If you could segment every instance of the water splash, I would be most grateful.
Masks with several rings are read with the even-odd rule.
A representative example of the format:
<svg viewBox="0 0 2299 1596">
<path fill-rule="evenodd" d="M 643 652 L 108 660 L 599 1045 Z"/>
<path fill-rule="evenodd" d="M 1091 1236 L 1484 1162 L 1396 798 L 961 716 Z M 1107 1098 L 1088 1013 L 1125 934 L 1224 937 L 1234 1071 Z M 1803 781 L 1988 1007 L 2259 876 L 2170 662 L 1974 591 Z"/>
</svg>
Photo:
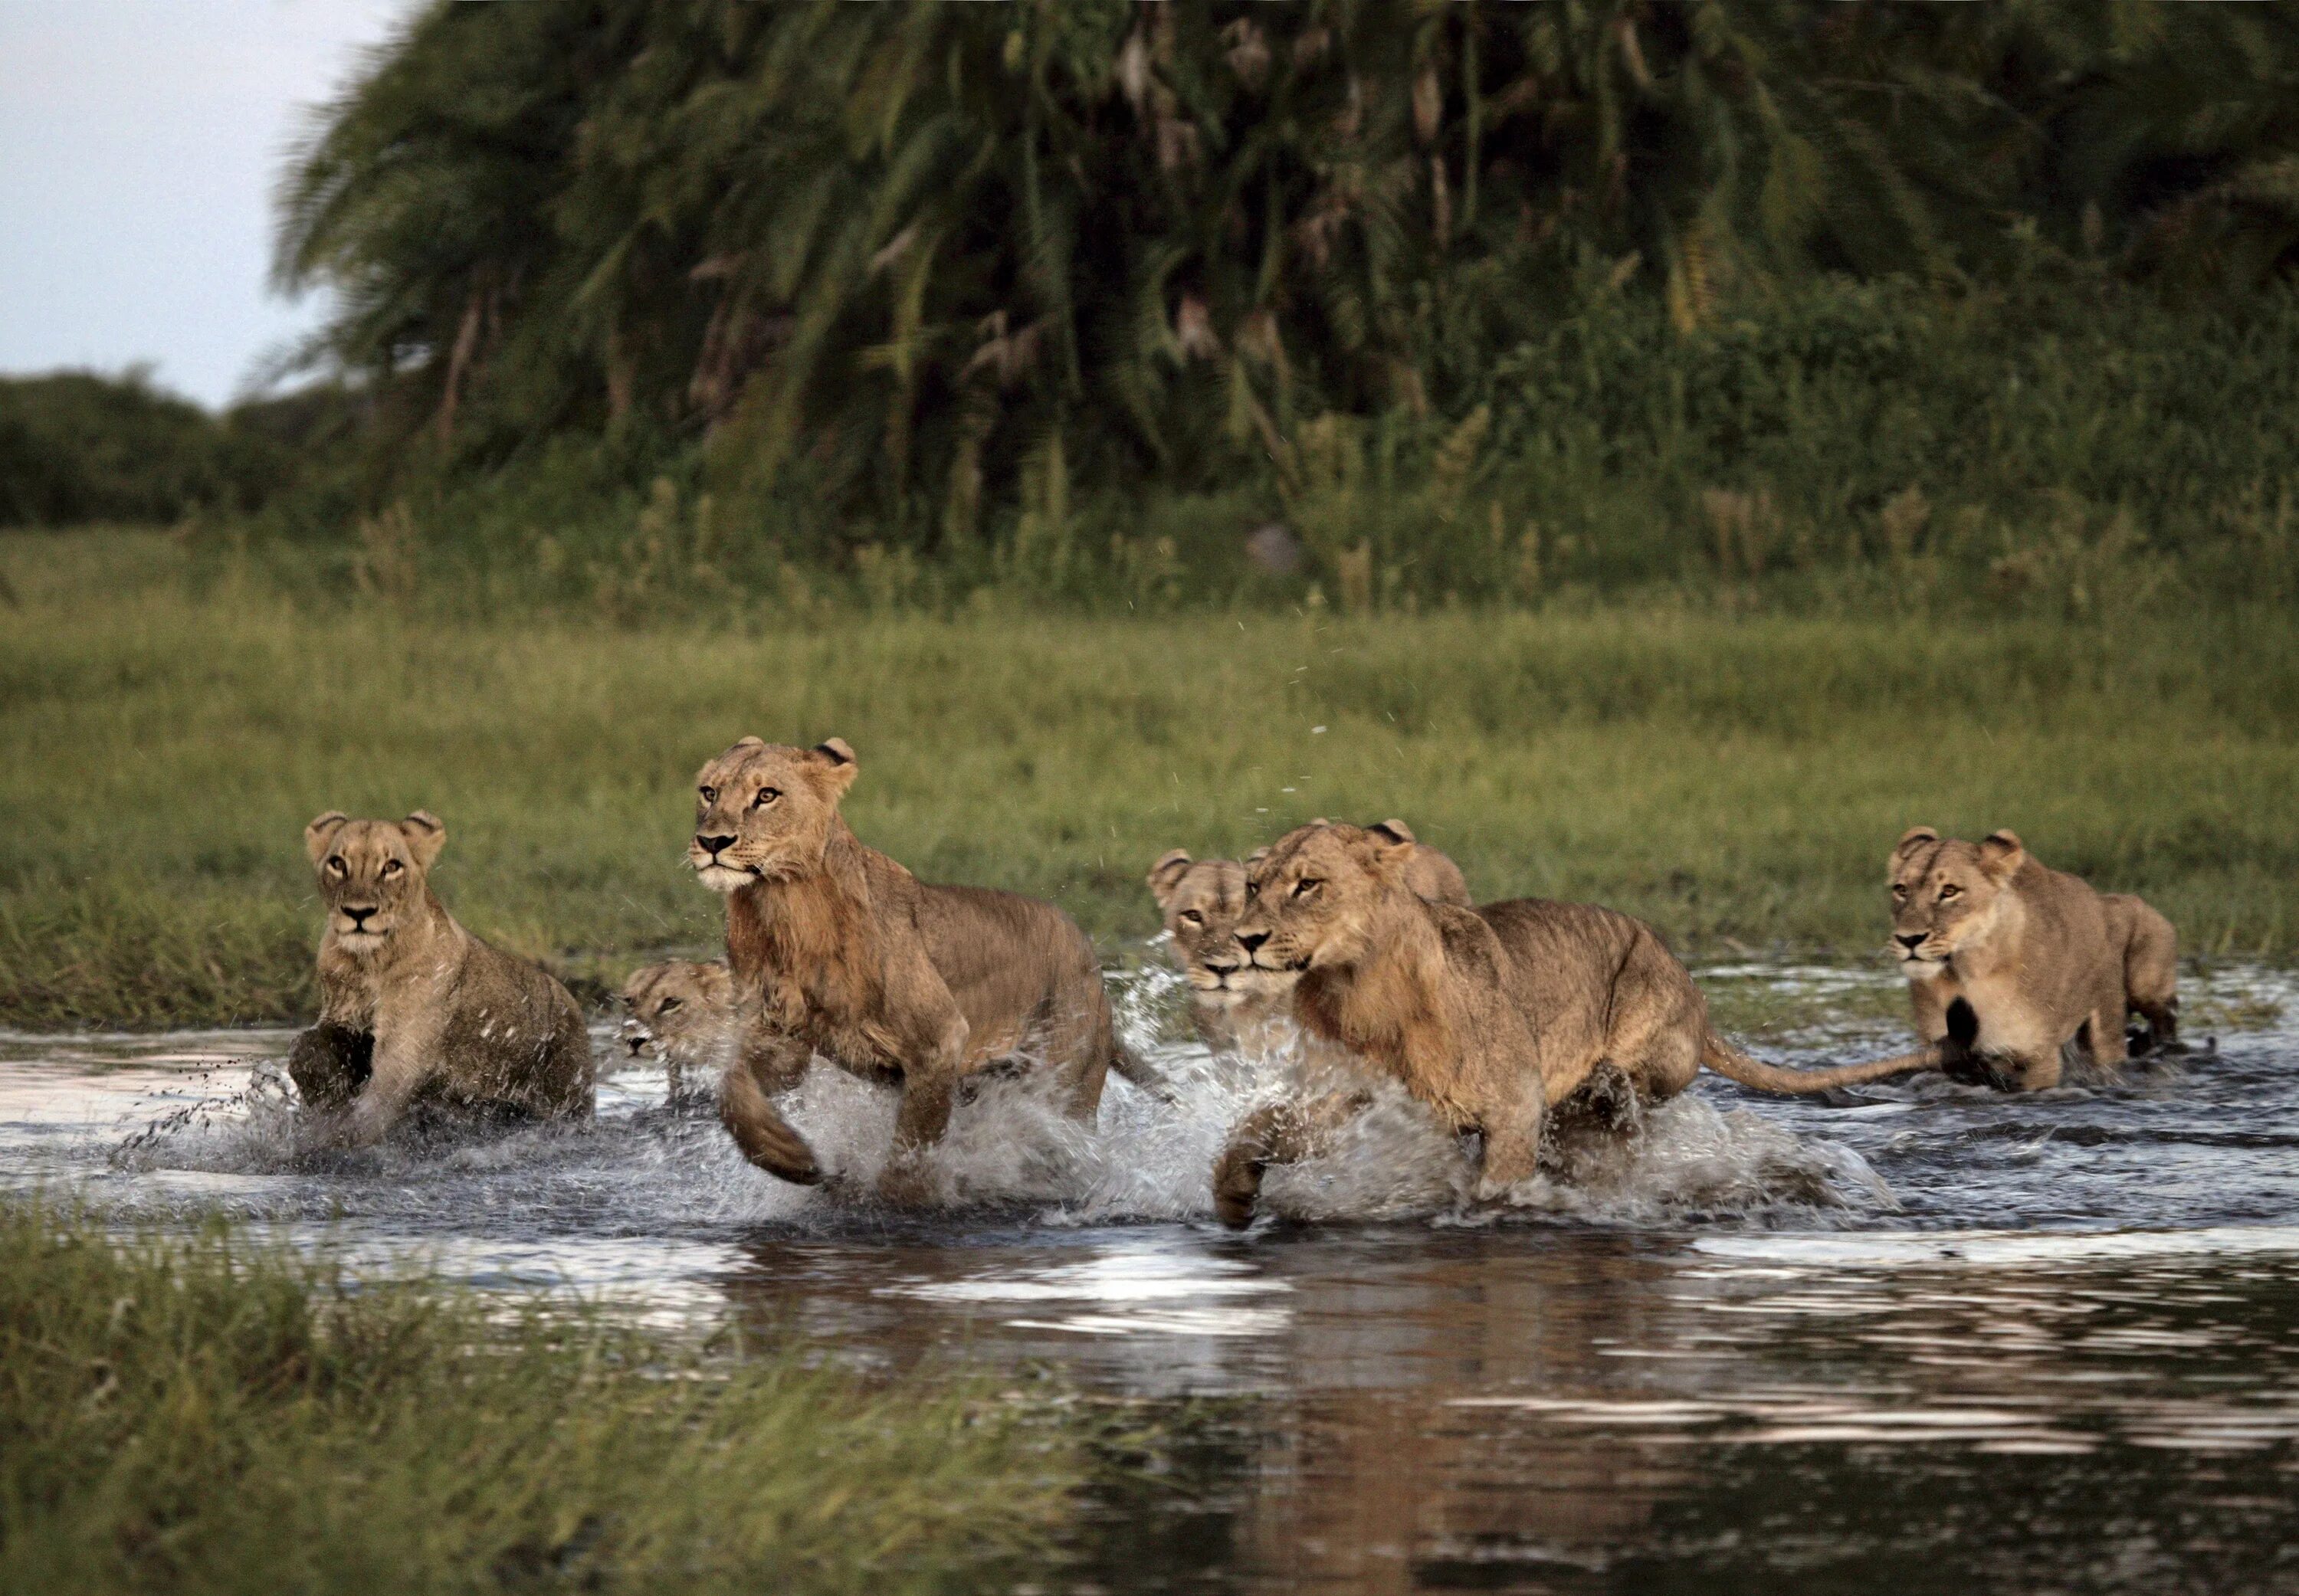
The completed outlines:
<svg viewBox="0 0 2299 1596">
<path fill-rule="evenodd" d="M 110 1154 L 110 1168 L 124 1175 L 203 1174 L 216 1181 L 173 1184 L 166 1201 L 215 1200 L 261 1217 L 296 1217 L 318 1207 L 433 1218 L 467 1203 L 509 1224 L 538 1212 L 638 1228 L 772 1225 L 829 1230 L 889 1217 L 872 1195 L 892 1142 L 898 1093 L 818 1063 L 781 1106 L 830 1174 L 820 1187 L 793 1187 L 747 1165 L 705 1102 L 667 1103 L 659 1067 L 602 1071 L 598 1120 L 586 1126 L 531 1125 L 488 1135 L 443 1129 L 355 1151 L 317 1152 L 298 1144 L 293 1092 L 277 1059 L 258 1061 L 242 1083 L 175 1104 L 136 1127 Z M 1489 1222 L 1506 1216 L 1642 1226 L 1774 1211 L 1890 1210 L 1891 1192 L 1857 1154 L 1826 1140 L 1798 1137 L 1755 1112 L 1687 1097 L 1648 1110 L 1629 1131 L 1560 1134 L 1545 1148 L 1541 1172 L 1494 1203 L 1474 1204 L 1475 1151 L 1392 1082 L 1376 1085 L 1372 1102 L 1317 1158 L 1269 1171 L 1263 1211 L 1281 1220 Z M 970 1085 L 926 1167 L 939 1209 L 999 1211 L 1054 1227 L 1209 1219 L 1211 1170 L 1234 1124 L 1258 1104 L 1302 1090 L 1299 1042 L 1282 1038 L 1251 1056 L 1216 1056 L 1187 1036 L 1186 989 L 1178 973 L 1155 969 L 1112 976 L 1121 1036 L 1171 1082 L 1171 1103 L 1112 1076 L 1092 1125 L 1063 1115 L 1041 1076 L 984 1077 Z M 622 1063 L 616 1038 L 602 1030 L 593 1041 L 602 1058 Z"/>
</svg>

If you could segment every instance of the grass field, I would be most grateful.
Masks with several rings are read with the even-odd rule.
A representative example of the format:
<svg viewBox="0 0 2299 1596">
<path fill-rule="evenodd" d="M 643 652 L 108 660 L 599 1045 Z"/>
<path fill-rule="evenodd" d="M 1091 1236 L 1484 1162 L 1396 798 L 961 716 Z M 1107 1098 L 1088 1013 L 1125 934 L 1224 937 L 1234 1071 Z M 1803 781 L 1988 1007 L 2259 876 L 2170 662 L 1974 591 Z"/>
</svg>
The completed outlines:
<svg viewBox="0 0 2299 1596">
<path fill-rule="evenodd" d="M 17 600 L 0 624 L 0 1023 L 135 1026 L 286 1018 L 309 1012 L 318 918 L 299 831 L 322 808 L 390 815 L 427 806 L 450 827 L 437 887 L 466 925 L 572 975 L 613 980 L 643 957 L 714 944 L 720 909 L 682 864 L 694 768 L 738 735 L 851 740 L 862 766 L 846 810 L 861 835 L 930 878 L 1012 887 L 1057 898 L 1117 955 L 1156 926 L 1141 876 L 1160 850 L 1241 851 L 1309 816 L 1401 817 L 1458 858 L 1481 897 L 1531 893 L 1594 898 L 1648 917 L 1692 954 L 1772 949 L 1864 959 L 1882 939 L 1885 853 L 1916 822 L 1968 835 L 2012 825 L 2044 861 L 2157 901 L 2195 952 L 2287 957 L 2299 948 L 2299 648 L 2279 608 L 2132 616 L 2121 624 L 1742 616 L 1673 606 L 1339 619 L 1218 612 L 1110 623 L 987 603 L 954 620 L 902 614 L 619 629 L 595 619 L 424 620 L 369 601 L 293 602 L 255 580 L 195 582 L 169 539 L 119 533 L 0 539 L 0 570 Z"/>
<path fill-rule="evenodd" d="M 787 1353 L 680 1348 L 518 1299 L 489 1301 L 418 1278 L 359 1281 L 222 1227 L 123 1241 L 70 1215 L 12 1202 L 0 1206 L 0 1588 L 15 1592 L 444 1590 L 527 1588 L 897 1592 L 970 1589 L 995 1561 L 1041 1547 L 1091 1468 L 1080 1426 L 1050 1419 L 1051 1407 L 939 1385 L 929 1390 L 803 1368 Z"/>
</svg>

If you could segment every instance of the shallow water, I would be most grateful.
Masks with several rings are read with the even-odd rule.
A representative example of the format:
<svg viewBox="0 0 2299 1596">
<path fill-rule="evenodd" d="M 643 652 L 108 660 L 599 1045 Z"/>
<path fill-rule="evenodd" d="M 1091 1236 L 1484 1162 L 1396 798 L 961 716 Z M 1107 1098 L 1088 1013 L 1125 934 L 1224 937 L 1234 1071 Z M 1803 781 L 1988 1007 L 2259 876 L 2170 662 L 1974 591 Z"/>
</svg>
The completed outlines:
<svg viewBox="0 0 2299 1596">
<path fill-rule="evenodd" d="M 848 1187 L 800 1192 L 743 1166 L 706 1108 L 667 1106 L 659 1071 L 608 1076 L 594 1127 L 298 1162 L 275 1068 L 290 1032 L 203 1033 L 129 1038 L 0 1037 L 0 1180 L 76 1195 L 125 1223 L 221 1209 L 381 1267 L 410 1257 L 484 1286 L 547 1284 L 661 1325 L 771 1324 L 864 1367 L 1054 1374 L 1075 1393 L 1143 1402 L 1174 1438 L 1168 1476 L 1104 1493 L 1043 1588 L 1141 1591 L 1738 1589 L 2299 1590 L 2299 987 L 2279 972 L 2227 969 L 2185 983 L 2195 1031 L 2234 1014 L 2218 1053 L 2016 1101 L 1934 1079 L 1811 1101 L 1763 1100 L 1714 1078 L 1649 1117 L 1632 1152 L 1582 1148 L 1500 1211 L 1466 1209 L 1462 1152 L 1402 1101 L 1385 1099 L 1332 1157 L 1270 1180 L 1271 1222 L 1235 1237 L 1209 1222 L 1206 1174 L 1225 1124 L 1277 1078 L 1174 1045 L 1176 992 L 1156 974 L 1126 985 L 1128 1030 L 1186 1088 L 1177 1109 L 1113 1080 L 1098 1129 L 1083 1135 L 1007 1082 L 961 1105 L 938 1165 L 952 1211 L 901 1217 L 860 1197 L 892 1123 L 889 1095 L 818 1067 L 793 1112 Z M 1712 992 L 1802 1016 L 1751 1039 L 1773 1058 L 1865 1055 L 1902 1043 L 1875 976 L 1740 965 L 1700 972 Z"/>
</svg>

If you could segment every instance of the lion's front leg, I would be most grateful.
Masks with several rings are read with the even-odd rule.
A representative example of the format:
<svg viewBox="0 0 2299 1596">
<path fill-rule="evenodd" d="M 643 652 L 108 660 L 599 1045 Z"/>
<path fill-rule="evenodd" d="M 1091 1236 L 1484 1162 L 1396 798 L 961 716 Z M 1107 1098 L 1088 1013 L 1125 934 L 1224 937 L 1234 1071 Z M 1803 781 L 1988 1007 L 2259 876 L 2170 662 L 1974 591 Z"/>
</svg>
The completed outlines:
<svg viewBox="0 0 2299 1596">
<path fill-rule="evenodd" d="M 1473 1195 L 1478 1202 L 1491 1202 L 1504 1195 L 1512 1187 L 1531 1178 L 1537 1170 L 1539 1147 L 1546 1110 L 1546 1091 L 1537 1074 L 1521 1091 L 1482 1122 L 1484 1146 L 1481 1173 Z"/>
<path fill-rule="evenodd" d="M 824 1178 L 821 1167 L 809 1145 L 776 1108 L 747 1055 L 730 1064 L 724 1076 L 720 1102 L 721 1121 L 747 1160 L 768 1172 L 793 1184 L 816 1185 Z"/>
<path fill-rule="evenodd" d="M 439 1048 L 440 1027 L 427 1024 L 398 1029 L 386 1037 L 379 1034 L 374 1049 L 372 1071 L 341 1122 L 340 1142 L 353 1147 L 371 1146 L 384 1139 L 397 1125 L 409 1104 L 434 1073 Z"/>
<path fill-rule="evenodd" d="M 305 1108 L 324 1113 L 340 1110 L 352 1101 L 372 1071 L 375 1040 L 373 1033 L 323 1019 L 298 1036 L 286 1066 Z"/>
<path fill-rule="evenodd" d="M 932 1192 L 924 1162 L 925 1152 L 940 1141 L 947 1129 L 962 1075 L 970 1028 L 963 1016 L 953 1013 L 945 1021 L 934 1042 L 915 1063 L 905 1063 L 901 1097 L 891 1153 L 877 1186 L 882 1199 L 903 1206 L 921 1206 L 931 1200 Z"/>
<path fill-rule="evenodd" d="M 1337 1133 L 1373 1102 L 1369 1092 L 1350 1089 L 1326 1093 L 1302 1102 L 1268 1104 L 1250 1113 L 1233 1129 L 1214 1170 L 1212 1184 L 1216 1214 L 1224 1224 L 1241 1229 L 1250 1223 L 1267 1168 L 1300 1162 L 1325 1151 Z"/>
</svg>

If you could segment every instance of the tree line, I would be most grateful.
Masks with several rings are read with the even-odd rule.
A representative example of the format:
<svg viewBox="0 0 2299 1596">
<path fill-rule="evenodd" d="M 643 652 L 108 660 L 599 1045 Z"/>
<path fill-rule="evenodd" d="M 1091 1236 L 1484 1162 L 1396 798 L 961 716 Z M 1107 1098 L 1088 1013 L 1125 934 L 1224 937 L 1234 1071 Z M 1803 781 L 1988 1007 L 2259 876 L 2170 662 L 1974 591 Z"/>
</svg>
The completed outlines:
<svg viewBox="0 0 2299 1596">
<path fill-rule="evenodd" d="M 1599 302 L 1638 301 L 1689 343 L 1755 313 L 1776 322 L 1821 282 L 1891 279 L 1951 303 L 2034 275 L 2039 258 L 2181 306 L 2239 304 L 2288 274 L 2299 244 L 2299 13 L 2280 6 L 2163 6 L 2143 0 L 2015 0 L 1984 7 L 1747 0 L 1552 0 L 1527 6 L 1307 0 L 1293 5 L 1026 0 L 995 6 L 679 0 L 548 0 L 478 7 L 442 3 L 422 9 L 316 119 L 280 187 L 278 282 L 337 296 L 306 360 L 362 385 L 391 450 L 479 469 L 567 437 L 697 451 L 722 499 L 763 493 L 861 508 L 920 547 L 975 537 L 987 512 L 1075 481 L 1219 485 L 1244 467 L 1298 486 L 1332 418 L 1423 417 L 1449 429 L 1489 396 L 1494 372 Z"/>
</svg>

